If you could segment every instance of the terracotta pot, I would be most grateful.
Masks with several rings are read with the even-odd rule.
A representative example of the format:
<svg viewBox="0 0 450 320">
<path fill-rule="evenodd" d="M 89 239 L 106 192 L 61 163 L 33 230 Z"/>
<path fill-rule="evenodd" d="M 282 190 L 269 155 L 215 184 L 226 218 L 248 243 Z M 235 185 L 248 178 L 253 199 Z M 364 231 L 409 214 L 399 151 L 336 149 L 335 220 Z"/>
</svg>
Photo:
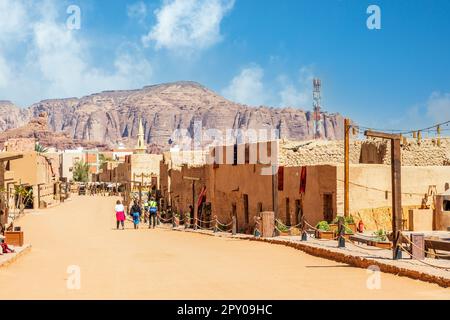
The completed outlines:
<svg viewBox="0 0 450 320">
<path fill-rule="evenodd" d="M 355 223 L 350 223 L 352 224 L 348 224 L 347 227 L 355 234 L 357 231 L 357 227 Z"/>
<path fill-rule="evenodd" d="M 335 232 L 339 231 L 338 230 L 338 224 L 329 224 L 330 230 L 330 231 Z"/>
</svg>

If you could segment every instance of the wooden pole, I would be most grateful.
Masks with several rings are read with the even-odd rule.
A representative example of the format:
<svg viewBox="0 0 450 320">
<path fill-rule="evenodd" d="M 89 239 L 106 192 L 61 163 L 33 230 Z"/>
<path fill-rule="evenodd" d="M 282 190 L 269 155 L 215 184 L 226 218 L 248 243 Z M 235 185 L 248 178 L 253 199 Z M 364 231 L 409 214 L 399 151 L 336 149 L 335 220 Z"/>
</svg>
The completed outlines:
<svg viewBox="0 0 450 320">
<path fill-rule="evenodd" d="M 139 181 L 138 183 L 139 187 L 139 205 L 141 205 L 142 201 L 142 185 Z"/>
<path fill-rule="evenodd" d="M 196 228 L 197 222 L 197 211 L 195 207 L 195 180 L 192 180 L 192 206 L 194 214 L 194 217 L 190 217 L 191 219 L 193 218 L 194 222 L 193 220 L 194 225 L 194 229 L 198 229 Z"/>
<path fill-rule="evenodd" d="M 365 135 L 369 137 L 374 137 L 391 140 L 391 176 L 392 198 L 392 219 L 393 241 L 393 259 L 402 259 L 402 252 L 398 245 L 401 245 L 402 215 L 401 185 L 401 148 L 400 144 L 401 140 L 401 135 L 370 131 L 366 131 Z"/>
<path fill-rule="evenodd" d="M 272 166 L 272 206 L 275 217 L 276 220 L 278 217 L 278 166 Z"/>
<path fill-rule="evenodd" d="M 401 156 L 400 139 L 391 139 L 391 158 L 392 194 L 392 226 L 394 238 L 394 246 L 393 259 L 401 258 L 401 251 L 398 249 L 399 241 L 401 241 L 402 217 L 402 211 L 401 188 Z"/>
<path fill-rule="evenodd" d="M 349 144 L 350 126 L 350 122 L 348 118 L 345 118 L 344 123 L 345 136 L 344 141 L 344 216 L 347 217 L 349 216 Z"/>
</svg>

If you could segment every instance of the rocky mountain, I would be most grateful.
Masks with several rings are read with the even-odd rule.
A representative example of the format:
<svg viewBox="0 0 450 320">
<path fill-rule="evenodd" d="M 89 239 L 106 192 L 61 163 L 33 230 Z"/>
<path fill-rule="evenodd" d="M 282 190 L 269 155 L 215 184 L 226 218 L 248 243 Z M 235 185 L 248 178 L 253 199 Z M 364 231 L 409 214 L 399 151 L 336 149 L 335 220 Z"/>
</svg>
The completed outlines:
<svg viewBox="0 0 450 320">
<path fill-rule="evenodd" d="M 193 133 L 195 122 L 201 122 L 203 130 L 210 129 L 224 130 L 229 129 L 253 129 L 272 128 L 279 129 L 281 137 L 296 140 L 312 139 L 314 132 L 314 125 L 311 112 L 292 108 L 252 107 L 231 102 L 196 82 L 177 82 L 145 87 L 139 90 L 119 91 L 107 91 L 79 98 L 45 100 L 35 104 L 26 109 L 21 109 L 8 102 L 0 102 L 0 130 L 6 130 L 20 127 L 42 113 L 48 114 L 48 128 L 54 132 L 67 134 L 71 139 L 94 141 L 113 146 L 120 142 L 133 147 L 137 134 L 139 117 L 143 121 L 146 142 L 153 147 L 167 148 L 174 129 L 185 129 Z M 321 128 L 321 137 L 327 139 L 334 139 L 343 137 L 343 119 L 341 115 L 324 113 Z"/>
<path fill-rule="evenodd" d="M 29 144 L 30 139 L 38 142 L 45 147 L 54 147 L 59 150 L 70 149 L 74 149 L 78 147 L 83 147 L 88 149 L 97 148 L 104 150 L 108 148 L 107 145 L 97 141 L 91 141 L 74 139 L 65 132 L 55 132 L 49 129 L 48 121 L 48 117 L 46 113 L 40 113 L 37 117 L 32 119 L 26 124 L 17 128 L 7 130 L 0 133 L 0 150 L 4 150 L 5 142 L 11 143 L 10 139 L 21 140 L 20 144 L 24 143 Z M 30 147 L 34 151 L 34 146 L 27 145 L 26 148 Z"/>
</svg>

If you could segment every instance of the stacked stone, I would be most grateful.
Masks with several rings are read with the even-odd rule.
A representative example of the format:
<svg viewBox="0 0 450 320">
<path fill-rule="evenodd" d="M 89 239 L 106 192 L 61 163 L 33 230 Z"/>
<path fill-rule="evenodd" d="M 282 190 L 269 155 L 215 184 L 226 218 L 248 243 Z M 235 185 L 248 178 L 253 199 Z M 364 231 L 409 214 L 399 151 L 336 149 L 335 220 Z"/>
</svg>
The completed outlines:
<svg viewBox="0 0 450 320">
<path fill-rule="evenodd" d="M 286 166 L 296 166 L 330 164 L 343 164 L 344 160 L 344 144 L 342 140 L 324 141 L 326 140 L 318 140 L 316 141 L 285 141 L 280 144 L 279 164 Z M 450 166 L 450 138 L 441 138 L 439 146 L 436 138 L 423 139 L 419 142 L 415 139 L 406 139 L 406 143 L 402 142 L 402 165 L 407 166 Z M 350 163 L 355 164 L 360 163 L 361 151 L 364 148 L 372 147 L 376 149 L 380 157 L 379 163 L 389 165 L 390 163 L 390 144 L 387 140 L 373 139 L 355 140 L 350 142 Z"/>
</svg>

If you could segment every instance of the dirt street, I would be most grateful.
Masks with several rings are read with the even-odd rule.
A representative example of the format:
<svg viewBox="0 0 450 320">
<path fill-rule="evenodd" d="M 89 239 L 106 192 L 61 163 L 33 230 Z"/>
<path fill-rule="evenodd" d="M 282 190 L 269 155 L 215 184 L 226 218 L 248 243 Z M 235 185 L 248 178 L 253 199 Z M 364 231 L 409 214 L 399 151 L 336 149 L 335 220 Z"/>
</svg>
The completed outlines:
<svg viewBox="0 0 450 320">
<path fill-rule="evenodd" d="M 431 284 L 389 274 L 381 274 L 381 289 L 368 289 L 367 280 L 371 276 L 368 271 L 312 256 L 291 248 L 263 243 L 229 239 L 161 229 L 150 230 L 143 224 L 139 230 L 134 230 L 131 223 L 127 221 L 126 230 L 115 230 L 114 198 L 104 197 L 74 196 L 72 200 L 53 208 L 37 211 L 22 218 L 18 223 L 25 232 L 25 241 L 32 244 L 32 250 L 20 258 L 10 266 L 0 269 L 0 299 L 396 299 L 450 299 L 450 290 Z M 79 290 L 77 287 L 77 270 L 79 270 Z"/>
</svg>

